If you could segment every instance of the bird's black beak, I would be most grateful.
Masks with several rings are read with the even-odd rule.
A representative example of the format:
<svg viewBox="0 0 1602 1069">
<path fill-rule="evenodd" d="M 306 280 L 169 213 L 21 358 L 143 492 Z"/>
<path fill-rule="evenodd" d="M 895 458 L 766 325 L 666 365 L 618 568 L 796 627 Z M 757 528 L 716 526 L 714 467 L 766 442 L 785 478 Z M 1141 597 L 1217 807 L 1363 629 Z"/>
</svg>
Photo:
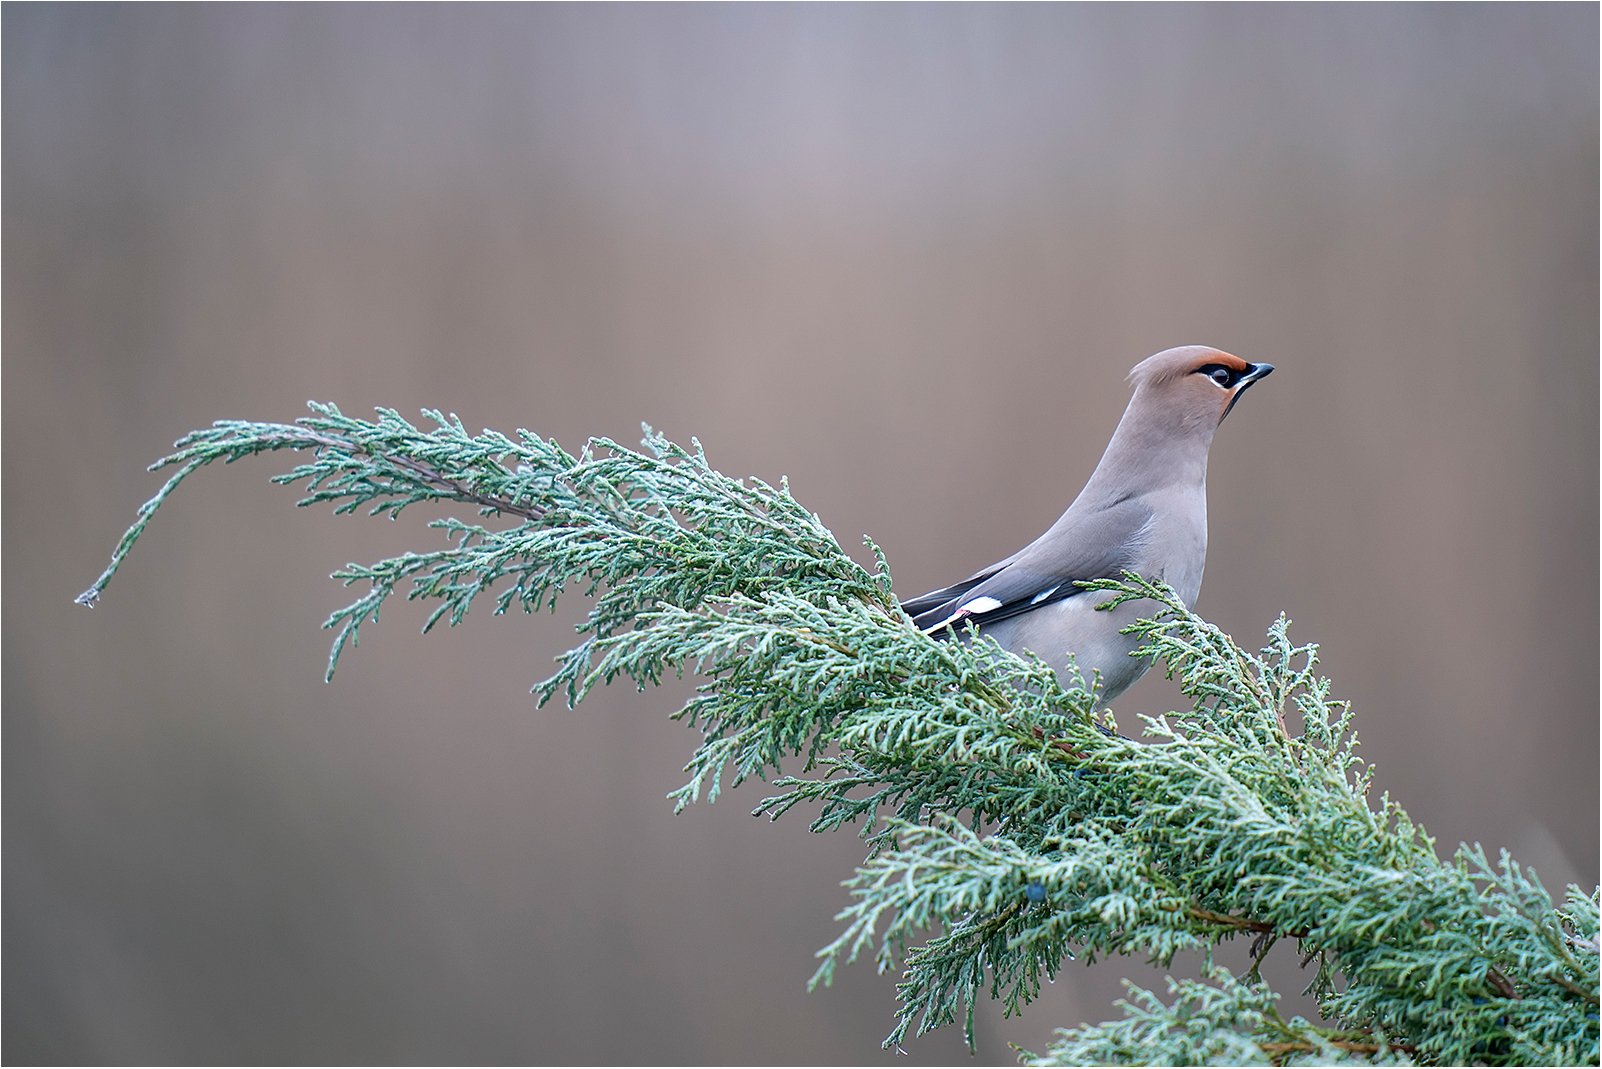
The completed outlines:
<svg viewBox="0 0 1602 1069">
<path fill-rule="evenodd" d="M 1234 393 L 1220 420 L 1220 425 L 1243 394 L 1251 385 L 1270 374 L 1275 370 L 1273 365 L 1266 363 L 1249 364 L 1249 370 L 1238 379 Z"/>
</svg>

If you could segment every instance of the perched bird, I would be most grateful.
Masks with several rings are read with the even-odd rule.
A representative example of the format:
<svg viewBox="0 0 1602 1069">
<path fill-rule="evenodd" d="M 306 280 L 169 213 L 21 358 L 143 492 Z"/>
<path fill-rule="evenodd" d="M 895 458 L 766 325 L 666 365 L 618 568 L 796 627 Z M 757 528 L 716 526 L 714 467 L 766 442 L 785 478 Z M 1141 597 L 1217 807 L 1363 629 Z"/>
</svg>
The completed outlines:
<svg viewBox="0 0 1602 1069">
<path fill-rule="evenodd" d="M 1208 453 L 1215 431 L 1246 389 L 1275 370 L 1271 364 L 1250 362 L 1206 346 L 1186 346 L 1158 352 L 1130 370 L 1134 393 L 1097 467 L 1078 497 L 1046 532 L 1023 549 L 956 584 L 902 602 L 902 607 L 925 633 L 936 636 L 964 633 L 969 623 L 1013 653 L 1027 649 L 1047 659 L 1065 685 L 1069 683 L 1068 660 L 1072 656 L 1087 685 L 1100 673 L 1099 709 L 1112 701 L 1150 668 L 1150 661 L 1129 656 L 1141 640 L 1119 633 L 1143 612 L 1135 601 L 1106 612 L 1095 610 L 1108 596 L 1076 586 L 1075 581 L 1119 576 L 1125 570 L 1168 583 L 1192 607 L 1201 586 L 1207 546 L 1206 477 Z"/>
</svg>

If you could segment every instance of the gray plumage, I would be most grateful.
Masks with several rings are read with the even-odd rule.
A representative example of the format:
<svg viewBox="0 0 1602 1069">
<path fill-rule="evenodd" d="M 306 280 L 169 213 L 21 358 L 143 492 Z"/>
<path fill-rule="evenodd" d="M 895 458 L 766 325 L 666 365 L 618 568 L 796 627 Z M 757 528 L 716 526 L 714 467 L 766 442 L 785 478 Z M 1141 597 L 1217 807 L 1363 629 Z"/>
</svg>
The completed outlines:
<svg viewBox="0 0 1602 1069">
<path fill-rule="evenodd" d="M 1099 708 L 1112 701 L 1150 667 L 1150 661 L 1129 656 L 1140 641 L 1118 632 L 1142 614 L 1141 603 L 1131 602 L 1110 611 L 1095 611 L 1106 598 L 1076 586 L 1074 581 L 1115 577 L 1125 570 L 1167 582 L 1192 607 L 1201 587 L 1207 544 L 1205 469 L 1213 434 L 1245 389 L 1274 370 L 1204 346 L 1186 346 L 1160 352 L 1132 368 L 1133 395 L 1098 465 L 1080 494 L 1048 531 L 1020 551 L 961 582 L 902 602 L 902 607 L 926 633 L 939 636 L 963 633 L 969 621 L 1010 651 L 1030 650 L 1045 658 L 1067 684 L 1070 654 L 1088 683 L 1100 673 Z"/>
</svg>

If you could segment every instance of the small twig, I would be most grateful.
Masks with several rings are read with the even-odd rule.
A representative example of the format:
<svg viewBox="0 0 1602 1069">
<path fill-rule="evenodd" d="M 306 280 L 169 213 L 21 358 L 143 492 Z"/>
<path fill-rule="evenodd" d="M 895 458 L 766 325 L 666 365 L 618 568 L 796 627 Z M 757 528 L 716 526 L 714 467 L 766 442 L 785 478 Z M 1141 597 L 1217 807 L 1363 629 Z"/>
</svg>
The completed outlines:
<svg viewBox="0 0 1602 1069">
<path fill-rule="evenodd" d="M 373 456 L 381 458 L 410 471 L 422 479 L 446 490 L 456 499 L 477 504 L 497 511 L 520 516 L 532 521 L 538 521 L 546 516 L 546 510 L 533 506 L 517 505 L 506 499 L 478 493 L 463 486 L 460 481 L 451 479 L 426 465 L 409 457 L 382 452 L 368 452 Z"/>
<path fill-rule="evenodd" d="M 1546 977 L 1553 983 L 1593 1004 L 1599 1004 L 1599 997 L 1597 993 L 1589 992 L 1560 973 L 1554 973 Z"/>
<path fill-rule="evenodd" d="M 1225 925 L 1247 931 L 1266 933 L 1274 931 L 1274 926 L 1265 922 L 1255 921 L 1217 913 L 1192 906 L 1187 906 L 1187 914 L 1192 918 Z"/>
<path fill-rule="evenodd" d="M 1514 1000 L 1520 1000 L 1513 982 L 1494 965 L 1487 970 L 1487 979 L 1503 997 Z"/>
<path fill-rule="evenodd" d="M 1271 930 L 1259 934 L 1253 941 L 1251 948 L 1252 958 L 1251 975 L 1260 975 L 1260 966 L 1266 955 L 1278 938 L 1278 932 Z"/>
<path fill-rule="evenodd" d="M 508 500 L 478 493 L 425 464 L 405 455 L 372 447 L 349 438 L 339 438 L 298 427 L 291 428 L 286 426 L 259 432 L 260 439 L 282 442 L 293 447 L 329 448 L 385 460 L 447 491 L 456 499 L 535 520 L 543 518 L 547 511 L 536 506 L 520 506 Z"/>
<path fill-rule="evenodd" d="M 1066 739 L 1047 739 L 1043 730 L 1038 726 L 1033 726 L 1030 730 L 1031 735 L 1037 740 L 1044 742 L 1049 746 L 1075 760 L 1086 760 L 1086 755 L 1072 746 Z"/>
<path fill-rule="evenodd" d="M 1187 915 L 1193 918 L 1214 923 L 1222 924 L 1242 930 L 1260 933 L 1273 933 L 1276 938 L 1282 934 L 1298 939 L 1303 938 L 1308 934 L 1308 929 L 1301 929 L 1285 932 L 1279 932 L 1275 924 L 1217 913 L 1194 906 L 1187 906 Z"/>
<path fill-rule="evenodd" d="M 1326 1040 L 1330 1046 L 1355 1053 L 1376 1053 L 1382 1050 L 1400 1051 L 1411 1055 L 1416 1052 L 1416 1047 L 1405 1044 L 1384 1044 L 1355 1042 L 1340 1040 Z M 1277 1054 L 1314 1051 L 1318 1048 L 1312 1043 L 1305 1041 L 1275 1043 L 1258 1043 L 1259 1049 L 1269 1054 Z"/>
</svg>

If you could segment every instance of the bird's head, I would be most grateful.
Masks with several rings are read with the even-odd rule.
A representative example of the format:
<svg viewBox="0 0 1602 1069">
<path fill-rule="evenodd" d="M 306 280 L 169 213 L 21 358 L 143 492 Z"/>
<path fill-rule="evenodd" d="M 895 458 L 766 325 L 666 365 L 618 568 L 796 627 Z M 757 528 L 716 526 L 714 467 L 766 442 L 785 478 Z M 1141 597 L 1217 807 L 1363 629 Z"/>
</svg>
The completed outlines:
<svg viewBox="0 0 1602 1069">
<path fill-rule="evenodd" d="M 1205 346 L 1184 346 L 1159 352 L 1135 366 L 1128 375 L 1136 390 L 1130 404 L 1185 429 L 1202 431 L 1208 434 L 1220 424 L 1246 389 L 1272 372 L 1275 367 L 1266 363 L 1251 363 L 1225 352 Z"/>
</svg>

